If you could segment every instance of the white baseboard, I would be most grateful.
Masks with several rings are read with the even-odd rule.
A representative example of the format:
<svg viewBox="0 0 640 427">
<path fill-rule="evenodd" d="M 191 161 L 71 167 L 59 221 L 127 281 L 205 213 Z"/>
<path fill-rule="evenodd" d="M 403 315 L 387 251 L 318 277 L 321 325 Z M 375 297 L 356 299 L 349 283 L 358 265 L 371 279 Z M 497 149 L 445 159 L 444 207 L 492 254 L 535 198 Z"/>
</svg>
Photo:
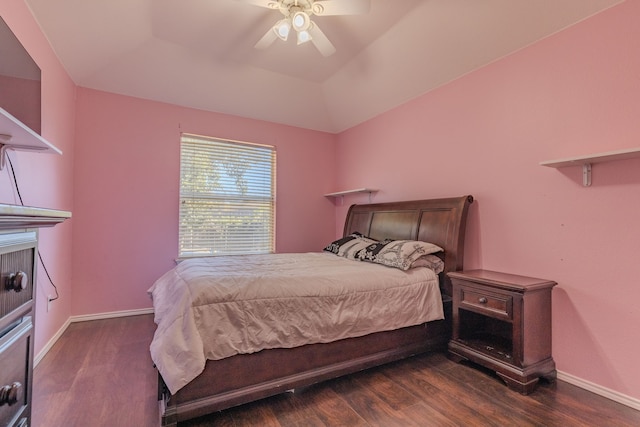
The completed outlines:
<svg viewBox="0 0 640 427">
<path fill-rule="evenodd" d="M 153 308 L 149 308 L 145 309 L 127 310 L 121 311 L 100 313 L 87 315 L 71 316 L 54 335 L 34 358 L 34 367 L 37 366 L 44 357 L 67 329 L 71 323 L 104 319 L 122 317 L 141 315 L 149 314 L 153 314 L 154 312 Z"/>
<path fill-rule="evenodd" d="M 35 355 L 33 364 L 35 368 L 58 340 L 67 329 L 71 322 L 70 317 L 45 345 L 37 355 Z"/>
<path fill-rule="evenodd" d="M 146 309 L 141 309 L 120 311 L 76 316 L 71 316 L 63 325 L 60 329 L 34 358 L 34 367 L 39 363 L 62 335 L 71 323 L 96 320 L 139 315 L 154 314 L 153 308 Z M 557 379 L 571 384 L 616 402 L 640 411 L 640 400 L 623 394 L 564 372 L 558 370 L 557 375 Z"/>
<path fill-rule="evenodd" d="M 112 318 L 133 316 L 140 315 L 153 314 L 154 312 L 153 308 L 149 308 L 145 309 L 126 310 L 122 311 L 108 312 L 94 314 L 74 316 L 69 317 L 71 323 L 87 321 L 106 319 Z"/>
<path fill-rule="evenodd" d="M 640 411 L 640 400 L 634 398 L 612 390 L 561 371 L 557 371 L 557 379 L 561 380 L 611 400 Z"/>
</svg>

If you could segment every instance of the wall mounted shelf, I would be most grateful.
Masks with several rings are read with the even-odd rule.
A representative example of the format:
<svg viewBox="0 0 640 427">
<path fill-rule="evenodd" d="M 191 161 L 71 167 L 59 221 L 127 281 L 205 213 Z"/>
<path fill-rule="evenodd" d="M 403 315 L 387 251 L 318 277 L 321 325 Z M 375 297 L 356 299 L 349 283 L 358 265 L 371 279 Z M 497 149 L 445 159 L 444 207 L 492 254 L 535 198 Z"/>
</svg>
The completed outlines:
<svg viewBox="0 0 640 427">
<path fill-rule="evenodd" d="M 43 152 L 62 154 L 62 151 L 47 141 L 5 110 L 0 107 L 0 170 L 4 167 L 5 156 L 4 154 L 7 149 L 36 151 Z"/>
<path fill-rule="evenodd" d="M 332 197 L 336 198 L 340 197 L 343 201 L 345 195 L 355 194 L 360 193 L 368 193 L 369 195 L 369 202 L 371 202 L 372 194 L 378 191 L 377 189 L 361 188 L 357 189 L 356 189 L 330 193 L 323 195 L 326 197 Z"/>
<path fill-rule="evenodd" d="M 640 158 L 640 148 L 632 148 L 630 149 L 626 149 L 600 153 L 589 155 L 572 157 L 546 161 L 540 162 L 540 165 L 555 168 L 560 168 L 574 166 L 583 166 L 583 186 L 591 186 L 591 164 L 598 163 L 636 158 Z"/>
</svg>

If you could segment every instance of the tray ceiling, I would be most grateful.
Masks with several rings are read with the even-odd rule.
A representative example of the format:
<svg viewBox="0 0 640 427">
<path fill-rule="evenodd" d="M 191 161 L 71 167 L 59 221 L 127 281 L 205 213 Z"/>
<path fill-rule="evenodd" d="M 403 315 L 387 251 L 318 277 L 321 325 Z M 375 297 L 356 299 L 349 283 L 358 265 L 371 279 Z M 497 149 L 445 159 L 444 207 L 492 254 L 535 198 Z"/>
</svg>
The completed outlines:
<svg viewBox="0 0 640 427">
<path fill-rule="evenodd" d="M 280 13 L 233 0 L 120 0 L 98 1 L 76 0 L 26 0 L 60 60 L 75 83 L 79 86 L 184 106 L 335 133 L 343 131 L 616 4 L 622 0 L 371 0 L 371 10 L 367 15 L 313 17 L 338 50 L 326 59 L 309 43 L 297 47 L 295 40 L 277 41 L 265 51 L 252 47 L 280 17 Z"/>
</svg>

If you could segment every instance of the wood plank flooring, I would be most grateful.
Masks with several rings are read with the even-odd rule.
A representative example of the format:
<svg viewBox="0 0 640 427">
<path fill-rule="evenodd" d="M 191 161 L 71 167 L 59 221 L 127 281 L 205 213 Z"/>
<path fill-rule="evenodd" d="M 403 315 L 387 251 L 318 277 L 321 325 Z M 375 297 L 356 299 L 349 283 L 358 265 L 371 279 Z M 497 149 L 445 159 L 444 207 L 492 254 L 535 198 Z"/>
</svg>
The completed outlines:
<svg viewBox="0 0 640 427">
<path fill-rule="evenodd" d="M 442 354 L 430 354 L 413 358 L 228 410 L 183 424 L 190 427 L 219 426 L 303 427 L 338 426 L 388 427 L 401 426 L 640 426 L 640 412 L 563 382 L 542 383 L 532 395 L 524 396 L 508 390 L 496 376 L 475 366 L 453 363 Z M 33 427 L 143 427 L 159 425 L 156 395 L 156 376 L 148 350 L 155 327 L 151 315 L 145 315 L 72 324 L 36 368 L 34 374 Z"/>
</svg>

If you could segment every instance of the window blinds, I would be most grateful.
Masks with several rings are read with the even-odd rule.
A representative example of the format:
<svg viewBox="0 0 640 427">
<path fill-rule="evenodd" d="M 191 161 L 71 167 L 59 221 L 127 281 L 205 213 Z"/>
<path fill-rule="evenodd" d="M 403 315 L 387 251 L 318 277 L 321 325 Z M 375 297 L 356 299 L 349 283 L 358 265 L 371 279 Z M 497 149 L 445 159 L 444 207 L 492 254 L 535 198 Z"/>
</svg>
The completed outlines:
<svg viewBox="0 0 640 427">
<path fill-rule="evenodd" d="M 267 253 L 274 252 L 275 196 L 275 151 L 273 147 L 243 143 L 183 134 L 181 140 L 180 214 L 179 227 L 179 254 L 180 258 L 200 256 Z"/>
</svg>

